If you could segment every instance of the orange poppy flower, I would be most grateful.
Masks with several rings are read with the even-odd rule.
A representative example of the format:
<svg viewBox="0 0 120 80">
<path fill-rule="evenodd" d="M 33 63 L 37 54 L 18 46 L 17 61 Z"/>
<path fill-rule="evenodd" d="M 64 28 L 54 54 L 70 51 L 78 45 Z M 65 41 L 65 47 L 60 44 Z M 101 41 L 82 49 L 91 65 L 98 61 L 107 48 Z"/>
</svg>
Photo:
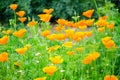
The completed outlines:
<svg viewBox="0 0 120 80">
<path fill-rule="evenodd" d="M 98 52 L 93 52 L 92 55 L 92 57 L 93 55 L 92 60 L 96 60 L 99 56 L 100 58 L 100 53 Z"/>
<path fill-rule="evenodd" d="M 11 33 L 13 31 L 9 29 L 10 30 L 4 31 L 6 30 L 2 31 L 2 33 L 7 35 Z"/>
<path fill-rule="evenodd" d="M 43 68 L 43 71 L 49 75 L 51 76 L 52 75 L 57 71 L 57 67 L 55 66 L 47 66 Z"/>
<path fill-rule="evenodd" d="M 9 40 L 9 36 L 2 36 L 4 37 L 0 38 L 0 44 L 1 44 L 5 45 L 8 41 Z"/>
<path fill-rule="evenodd" d="M 13 35 L 19 38 L 22 38 L 24 35 L 26 31 L 26 29 L 21 29 L 19 30 L 14 32 Z"/>
<path fill-rule="evenodd" d="M 86 17 L 91 18 L 92 15 L 94 11 L 94 9 L 90 10 L 88 10 L 84 12 L 83 13 L 82 15 Z"/>
<path fill-rule="evenodd" d="M 4 52 L 0 54 L 0 62 L 4 62 L 8 61 L 8 53 L 6 52 Z"/>
<path fill-rule="evenodd" d="M 23 17 L 25 15 L 25 11 L 18 11 L 20 12 L 16 12 L 16 13 L 19 17 Z"/>
<path fill-rule="evenodd" d="M 74 33 L 76 34 L 73 34 L 71 38 L 75 41 L 77 42 L 81 40 L 81 38 L 82 37 L 78 36 L 78 34 Z"/>
<path fill-rule="evenodd" d="M 68 28 L 69 27 L 73 26 L 74 22 L 70 21 L 66 21 L 65 24 Z"/>
<path fill-rule="evenodd" d="M 108 25 L 108 21 L 107 23 L 106 20 L 100 20 L 102 19 L 99 20 L 95 23 L 97 26 L 104 27 Z"/>
<path fill-rule="evenodd" d="M 50 34 L 52 35 L 48 35 L 47 38 L 52 41 L 56 39 L 56 34 Z"/>
<path fill-rule="evenodd" d="M 46 80 L 46 77 L 40 77 L 42 78 L 37 78 L 33 80 Z"/>
<path fill-rule="evenodd" d="M 35 27 L 37 23 L 37 22 L 33 20 L 33 21 L 30 22 L 26 25 L 29 27 Z"/>
<path fill-rule="evenodd" d="M 93 31 L 92 33 L 92 31 L 87 31 L 86 30 L 85 35 L 88 37 L 92 36 Z"/>
<path fill-rule="evenodd" d="M 80 30 L 84 30 L 88 27 L 85 25 L 83 26 L 79 26 L 79 27 Z"/>
<path fill-rule="evenodd" d="M 18 48 L 17 47 L 16 52 L 22 55 L 27 51 L 27 48 L 25 47 L 23 48 Z"/>
<path fill-rule="evenodd" d="M 53 9 L 51 8 L 49 9 L 44 9 L 43 12 L 47 14 L 51 14 L 53 11 Z"/>
<path fill-rule="evenodd" d="M 86 26 L 86 20 L 81 20 L 77 22 L 79 26 Z"/>
<path fill-rule="evenodd" d="M 116 46 L 113 40 L 110 40 L 106 43 L 105 44 L 106 48 L 111 48 L 111 47 L 115 48 Z"/>
<path fill-rule="evenodd" d="M 85 64 L 89 64 L 94 60 L 95 60 L 100 57 L 100 53 L 98 52 L 94 52 L 90 54 L 83 59 L 83 63 Z"/>
<path fill-rule="evenodd" d="M 110 77 L 110 75 L 106 75 L 104 78 L 104 80 L 118 80 L 118 79 L 115 75 L 111 75 Z"/>
<path fill-rule="evenodd" d="M 65 40 L 66 39 L 66 35 L 61 33 L 60 34 L 56 34 L 56 39 L 59 40 Z"/>
<path fill-rule="evenodd" d="M 84 58 L 82 62 L 84 63 L 82 64 L 90 64 L 92 61 L 92 54 L 90 54 Z"/>
<path fill-rule="evenodd" d="M 62 60 L 61 56 L 56 56 L 54 57 L 50 57 L 50 61 L 54 64 L 61 64 L 63 62 L 63 58 Z"/>
<path fill-rule="evenodd" d="M 78 28 L 79 27 L 79 23 L 77 22 L 75 23 L 73 23 L 73 28 Z"/>
<path fill-rule="evenodd" d="M 59 32 L 63 30 L 62 29 L 65 27 L 63 26 L 58 26 L 54 28 L 55 30 Z"/>
<path fill-rule="evenodd" d="M 112 23 L 108 25 L 107 26 L 111 31 L 114 27 L 114 23 Z"/>
<path fill-rule="evenodd" d="M 102 38 L 102 43 L 104 44 L 110 40 L 111 40 L 111 37 L 107 36 L 107 37 Z"/>
<path fill-rule="evenodd" d="M 79 38 L 83 39 L 85 36 L 85 32 L 79 32 L 81 31 L 75 33 L 75 35 Z"/>
<path fill-rule="evenodd" d="M 103 27 L 96 29 L 100 32 L 104 32 L 105 28 L 106 27 Z"/>
<path fill-rule="evenodd" d="M 17 10 L 15 9 L 19 6 L 16 4 L 11 4 L 10 7 L 10 9 L 15 10 Z"/>
<path fill-rule="evenodd" d="M 86 20 L 86 24 L 87 26 L 91 26 L 93 23 L 95 19 L 88 19 L 90 20 Z"/>
<path fill-rule="evenodd" d="M 48 37 L 46 36 L 50 35 L 50 30 L 46 30 L 42 32 L 41 31 L 41 35 L 44 37 Z"/>
<path fill-rule="evenodd" d="M 41 14 L 37 15 L 39 16 L 41 21 L 45 22 L 49 22 L 52 16 L 53 15 L 47 14 Z"/>
<path fill-rule="evenodd" d="M 61 25 L 65 25 L 66 21 L 65 19 L 58 19 L 56 22 Z"/>
<path fill-rule="evenodd" d="M 75 52 L 74 51 L 70 51 L 66 53 L 69 55 L 70 55 L 70 56 L 75 54 Z"/>
<path fill-rule="evenodd" d="M 69 29 L 65 30 L 65 32 L 66 36 L 71 38 L 74 34 L 74 30 L 72 29 Z"/>
<path fill-rule="evenodd" d="M 111 40 L 111 37 L 104 37 L 106 38 L 102 38 L 102 42 L 105 47 L 109 49 L 110 48 L 115 48 L 116 46 L 113 40 Z"/>
<path fill-rule="evenodd" d="M 107 16 L 103 16 L 98 19 L 104 20 L 107 20 Z"/>
<path fill-rule="evenodd" d="M 26 17 L 22 17 L 17 19 L 19 20 L 19 21 L 23 23 L 28 19 Z"/>
</svg>

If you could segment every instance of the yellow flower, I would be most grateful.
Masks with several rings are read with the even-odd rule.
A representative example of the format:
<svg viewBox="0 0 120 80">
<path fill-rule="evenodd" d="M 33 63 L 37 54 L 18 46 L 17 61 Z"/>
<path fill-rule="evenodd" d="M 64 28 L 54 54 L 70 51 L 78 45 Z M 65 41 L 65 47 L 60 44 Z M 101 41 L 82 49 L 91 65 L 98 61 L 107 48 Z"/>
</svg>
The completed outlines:
<svg viewBox="0 0 120 80">
<path fill-rule="evenodd" d="M 57 50 L 60 46 L 56 45 L 56 46 L 49 47 L 48 49 L 49 53 L 51 51 Z"/>
<path fill-rule="evenodd" d="M 52 75 L 57 71 L 57 67 L 55 66 L 47 66 L 43 68 L 43 71 L 49 75 L 51 76 Z"/>
<path fill-rule="evenodd" d="M 37 22 L 33 20 L 34 21 L 29 22 L 27 25 L 28 27 L 32 27 L 36 26 Z"/>
<path fill-rule="evenodd" d="M 85 25 L 83 26 L 79 26 L 79 27 L 80 30 L 84 30 L 88 27 Z"/>
<path fill-rule="evenodd" d="M 18 62 L 14 62 L 14 64 L 17 68 L 18 67 L 20 66 Z"/>
<path fill-rule="evenodd" d="M 6 30 L 2 31 L 2 33 L 7 35 L 11 33 L 13 31 L 9 29 L 10 30 L 4 31 Z"/>
<path fill-rule="evenodd" d="M 25 47 L 23 48 L 18 48 L 17 47 L 16 52 L 22 55 L 27 51 L 27 48 Z"/>
<path fill-rule="evenodd" d="M 84 47 L 80 47 L 76 48 L 77 51 L 82 52 L 83 48 Z"/>
<path fill-rule="evenodd" d="M 64 42 L 66 43 L 62 44 L 62 46 L 66 47 L 71 48 L 73 44 L 72 42 Z"/>
<path fill-rule="evenodd" d="M 9 40 L 9 36 L 2 36 L 4 37 L 0 38 L 0 44 L 1 44 L 5 45 L 8 41 Z"/>
<path fill-rule="evenodd" d="M 42 78 L 37 78 L 33 80 L 46 80 L 46 77 L 40 77 Z"/>
<path fill-rule="evenodd" d="M 111 37 L 107 36 L 107 37 L 102 38 L 102 43 L 104 44 L 110 40 L 111 40 Z"/>
<path fill-rule="evenodd" d="M 54 64 L 59 64 L 63 62 L 63 58 L 62 60 L 61 56 L 56 56 L 54 57 L 50 57 L 51 62 Z"/>
<path fill-rule="evenodd" d="M 24 29 L 21 29 L 17 31 L 14 32 L 13 35 L 19 38 L 22 38 L 24 35 L 26 31 L 26 29 L 22 28 Z"/>
<path fill-rule="evenodd" d="M 19 17 L 23 17 L 25 15 L 25 11 L 18 11 L 20 12 L 16 12 L 16 13 Z"/>
<path fill-rule="evenodd" d="M 30 49 L 31 45 L 29 44 L 28 44 L 23 47 L 28 49 L 26 50 Z"/>
<path fill-rule="evenodd" d="M 4 52 L 0 54 L 0 62 L 4 62 L 8 61 L 8 53 L 6 52 Z"/>
<path fill-rule="evenodd" d="M 17 10 L 15 9 L 19 6 L 16 4 L 11 4 L 10 7 L 12 10 Z"/>
<path fill-rule="evenodd" d="M 44 9 L 43 12 L 47 14 L 51 14 L 53 11 L 53 9 L 51 8 L 49 9 Z"/>
<path fill-rule="evenodd" d="M 106 27 L 103 27 L 96 29 L 100 32 L 104 32 L 105 28 Z"/>
</svg>

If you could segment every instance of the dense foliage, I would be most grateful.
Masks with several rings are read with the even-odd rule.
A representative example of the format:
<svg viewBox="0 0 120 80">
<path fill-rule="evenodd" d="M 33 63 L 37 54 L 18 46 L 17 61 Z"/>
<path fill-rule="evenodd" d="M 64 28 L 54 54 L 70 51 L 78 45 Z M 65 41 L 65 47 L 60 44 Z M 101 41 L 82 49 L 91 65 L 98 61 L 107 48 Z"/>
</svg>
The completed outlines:
<svg viewBox="0 0 120 80">
<path fill-rule="evenodd" d="M 53 17 L 54 15 L 53 20 L 60 18 L 70 19 L 72 15 L 73 16 L 76 12 L 79 15 L 80 14 L 84 11 L 86 10 L 95 8 L 96 9 L 95 5 L 94 0 L 73 0 L 75 1 L 67 0 L 23 0 L 25 1 L 21 0 L 0 0 L 0 20 L 1 22 L 6 21 L 8 22 L 8 19 L 12 17 L 11 15 L 13 15 L 13 11 L 12 13 L 9 9 L 9 5 L 12 3 L 16 3 L 21 7 L 16 10 L 24 10 L 28 13 L 26 14 L 30 16 L 34 16 L 34 17 L 40 13 L 41 13 L 44 8 L 53 8 L 54 10 L 53 15 Z M 105 2 L 101 0 L 97 0 L 97 2 L 100 4 L 96 4 L 99 6 L 104 5 Z"/>
</svg>

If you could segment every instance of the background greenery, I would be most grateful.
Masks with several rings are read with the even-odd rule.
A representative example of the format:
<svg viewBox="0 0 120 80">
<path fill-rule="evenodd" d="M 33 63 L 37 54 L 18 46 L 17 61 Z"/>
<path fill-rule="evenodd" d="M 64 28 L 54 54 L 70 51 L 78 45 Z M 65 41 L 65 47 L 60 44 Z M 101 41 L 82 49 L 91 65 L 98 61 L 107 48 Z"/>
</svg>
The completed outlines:
<svg viewBox="0 0 120 80">
<path fill-rule="evenodd" d="M 0 21 L 3 25 L 6 21 L 8 24 L 9 20 L 9 19 L 13 18 L 13 11 L 9 9 L 9 5 L 15 3 L 19 5 L 19 6 L 16 11 L 23 10 L 25 10 L 27 14 L 27 16 L 33 17 L 33 15 L 36 19 L 38 17 L 36 16 L 40 13 L 42 13 L 43 9 L 48 8 L 52 8 L 54 9 L 53 16 L 52 20 L 50 21 L 54 21 L 59 18 L 63 18 L 68 19 L 70 20 L 73 15 L 75 15 L 76 12 L 78 16 L 79 14 L 81 17 L 82 12 L 89 9 L 93 9 L 94 7 L 95 11 L 97 7 L 101 7 L 105 5 L 106 2 L 110 1 L 116 4 L 117 5 L 111 6 L 114 7 L 120 8 L 120 0 L 75 0 L 74 1 L 70 0 L 23 0 L 25 1 L 21 0 L 0 0 Z M 95 13 L 93 17 L 96 18 L 97 18 L 98 15 Z M 97 4 L 95 6 L 95 1 L 96 1 Z M 105 10 L 104 9 L 104 12 L 102 11 L 104 14 Z"/>
</svg>

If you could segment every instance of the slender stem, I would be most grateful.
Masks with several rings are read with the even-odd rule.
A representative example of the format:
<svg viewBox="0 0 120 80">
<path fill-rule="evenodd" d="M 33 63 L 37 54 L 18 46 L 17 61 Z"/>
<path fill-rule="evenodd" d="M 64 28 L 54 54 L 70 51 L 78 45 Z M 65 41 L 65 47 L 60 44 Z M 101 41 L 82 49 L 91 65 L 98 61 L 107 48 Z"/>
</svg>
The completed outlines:
<svg viewBox="0 0 120 80">
<path fill-rule="evenodd" d="M 14 10 L 14 20 L 15 18 L 14 28 L 16 31 L 16 12 Z"/>
<path fill-rule="evenodd" d="M 98 7 L 96 1 L 97 0 L 94 0 L 94 2 L 97 12 L 99 18 L 100 16 L 100 14 L 98 12 Z"/>
</svg>

